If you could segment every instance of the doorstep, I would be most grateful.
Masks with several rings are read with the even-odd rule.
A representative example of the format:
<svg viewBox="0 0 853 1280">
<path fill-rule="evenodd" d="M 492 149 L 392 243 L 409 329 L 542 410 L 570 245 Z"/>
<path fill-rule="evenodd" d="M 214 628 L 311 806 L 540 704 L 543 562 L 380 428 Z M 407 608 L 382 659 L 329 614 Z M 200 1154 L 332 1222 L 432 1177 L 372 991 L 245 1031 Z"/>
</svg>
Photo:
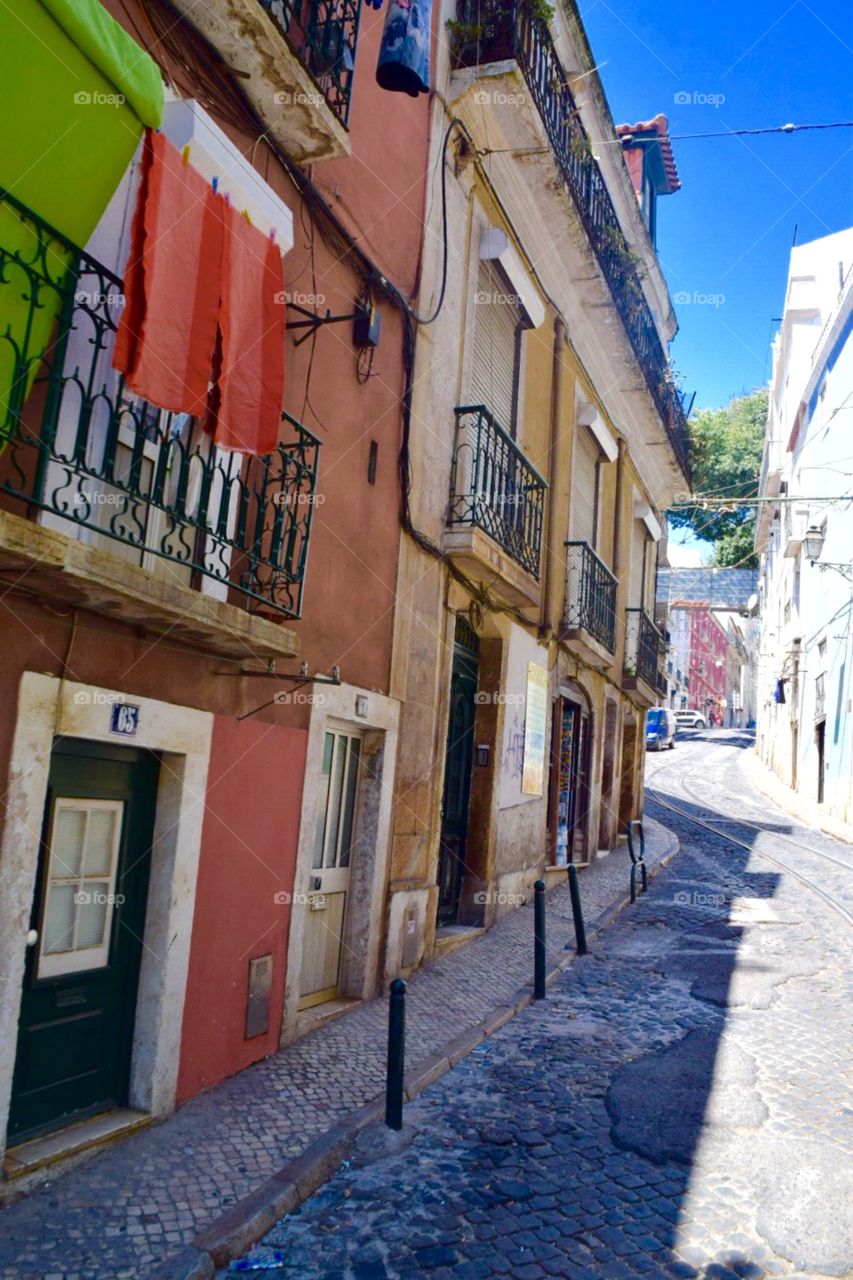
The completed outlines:
<svg viewBox="0 0 853 1280">
<path fill-rule="evenodd" d="M 481 926 L 448 925 L 436 929 L 434 948 L 431 959 L 435 960 L 441 958 L 480 937 L 487 931 Z"/>
<path fill-rule="evenodd" d="M 351 998 L 337 998 L 299 1011 L 297 1015 L 294 1039 L 297 1039 L 320 1027 L 335 1021 L 363 1003 L 361 999 Z"/>
<path fill-rule="evenodd" d="M 2 1165 L 3 1179 L 11 1182 L 92 1148 L 106 1144 L 151 1124 L 151 1114 L 127 1108 L 117 1108 L 70 1125 L 46 1135 L 29 1140 L 7 1150 Z"/>
</svg>

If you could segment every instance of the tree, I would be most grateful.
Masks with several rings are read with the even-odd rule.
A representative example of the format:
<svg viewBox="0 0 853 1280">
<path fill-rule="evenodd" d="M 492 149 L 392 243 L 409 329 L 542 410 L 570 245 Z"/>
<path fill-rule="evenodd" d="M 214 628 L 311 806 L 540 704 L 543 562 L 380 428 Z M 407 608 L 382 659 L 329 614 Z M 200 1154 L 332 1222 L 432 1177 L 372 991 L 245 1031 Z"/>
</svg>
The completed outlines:
<svg viewBox="0 0 853 1280">
<path fill-rule="evenodd" d="M 699 409 L 688 422 L 693 472 L 693 496 L 698 500 L 669 511 L 670 522 L 675 528 L 690 527 L 697 537 L 714 543 L 713 564 L 755 568 L 757 563 L 752 547 L 756 511 L 754 506 L 737 506 L 735 500 L 757 496 L 768 402 L 767 390 L 763 388 L 733 399 L 723 409 Z M 731 499 L 734 505 L 703 509 L 701 497 Z"/>
</svg>

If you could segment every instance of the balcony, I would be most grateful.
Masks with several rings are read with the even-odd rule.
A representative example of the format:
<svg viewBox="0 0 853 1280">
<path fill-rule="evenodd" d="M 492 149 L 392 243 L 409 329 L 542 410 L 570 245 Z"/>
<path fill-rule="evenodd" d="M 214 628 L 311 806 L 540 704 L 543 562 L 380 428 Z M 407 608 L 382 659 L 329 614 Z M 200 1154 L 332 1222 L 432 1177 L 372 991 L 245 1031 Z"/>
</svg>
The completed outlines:
<svg viewBox="0 0 853 1280">
<path fill-rule="evenodd" d="M 0 189 L 0 327 L 0 534 L 5 560 L 34 558 L 26 580 L 51 595 L 197 640 L 221 652 L 272 656 L 297 652 L 293 632 L 279 623 L 300 615 L 316 484 L 319 442 L 293 418 L 284 414 L 291 438 L 271 455 L 249 458 L 220 451 L 195 420 L 155 408 L 130 392 L 110 361 L 122 301 L 122 280 Z"/>
<path fill-rule="evenodd" d="M 194 0 L 173 0 L 176 10 L 213 45 L 228 66 L 237 70 L 252 105 L 268 124 L 272 135 L 293 160 L 303 164 L 350 154 L 348 128 L 362 0 L 209 0 L 201 6 Z"/>
<path fill-rule="evenodd" d="M 465 571 L 481 577 L 487 572 L 497 591 L 512 603 L 523 604 L 537 601 L 544 507 L 547 485 L 509 434 L 484 405 L 458 407 L 456 411 L 456 431 L 451 473 L 450 500 L 444 546 Z"/>
<path fill-rule="evenodd" d="M 626 612 L 626 645 L 623 678 L 623 688 L 643 693 L 649 702 L 654 702 L 656 694 L 666 693 L 666 680 L 662 668 L 665 645 L 664 636 L 642 608 L 628 608 Z"/>
<path fill-rule="evenodd" d="M 304 64 L 321 90 L 329 107 L 341 124 L 348 126 L 361 6 L 360 0 L 258 0 Z"/>
<path fill-rule="evenodd" d="M 567 543 L 567 572 L 564 638 L 572 641 L 584 651 L 583 655 L 595 665 L 606 666 L 611 663 L 615 652 L 616 632 L 616 603 L 617 579 L 587 543 L 574 541 Z"/>
<path fill-rule="evenodd" d="M 457 67 L 478 67 L 512 60 L 519 66 L 544 127 L 556 163 L 583 226 L 676 457 L 685 477 L 690 479 L 689 450 L 684 407 L 638 273 L 613 204 L 547 25 L 533 14 L 525 0 L 460 0 L 455 31 L 454 61 Z"/>
</svg>

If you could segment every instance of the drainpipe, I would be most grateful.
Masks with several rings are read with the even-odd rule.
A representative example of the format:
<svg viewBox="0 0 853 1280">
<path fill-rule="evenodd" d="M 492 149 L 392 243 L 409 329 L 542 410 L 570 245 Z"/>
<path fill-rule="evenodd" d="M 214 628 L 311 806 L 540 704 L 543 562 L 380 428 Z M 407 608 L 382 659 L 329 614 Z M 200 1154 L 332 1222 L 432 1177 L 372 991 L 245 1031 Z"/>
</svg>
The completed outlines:
<svg viewBox="0 0 853 1280">
<path fill-rule="evenodd" d="M 621 572 L 623 559 L 621 546 L 622 526 L 622 495 L 624 484 L 625 456 L 625 447 L 624 442 L 621 438 L 618 442 L 617 470 L 614 506 L 612 570 L 621 587 Z"/>
<path fill-rule="evenodd" d="M 550 415 L 548 485 L 546 528 L 544 543 L 546 554 L 542 575 L 539 631 L 541 636 L 553 629 L 550 614 L 550 601 L 552 574 L 552 561 L 559 564 L 562 559 L 559 548 L 552 546 L 556 525 L 554 517 L 555 487 L 557 480 L 557 450 L 556 445 L 559 433 L 559 414 L 563 373 L 562 354 L 565 341 L 565 324 L 558 315 L 554 321 L 554 335 Z"/>
</svg>

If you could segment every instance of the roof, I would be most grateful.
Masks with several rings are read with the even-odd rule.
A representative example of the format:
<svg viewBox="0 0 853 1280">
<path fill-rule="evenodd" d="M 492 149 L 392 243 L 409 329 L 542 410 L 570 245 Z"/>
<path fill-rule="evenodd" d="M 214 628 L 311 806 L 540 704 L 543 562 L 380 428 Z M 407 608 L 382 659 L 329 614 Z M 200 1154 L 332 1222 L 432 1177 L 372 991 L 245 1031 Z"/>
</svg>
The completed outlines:
<svg viewBox="0 0 853 1280">
<path fill-rule="evenodd" d="M 659 570 L 656 597 L 658 601 L 669 602 L 673 606 L 703 606 L 710 609 L 746 609 L 750 598 L 758 592 L 758 570 L 730 568 L 669 568 L 661 566 Z"/>
<path fill-rule="evenodd" d="M 616 135 L 625 143 L 632 139 L 643 142 L 656 135 L 659 145 L 667 187 L 667 193 L 672 193 L 678 190 L 681 185 L 668 132 L 668 118 L 660 113 L 651 120 L 638 122 L 631 125 L 627 124 L 617 125 L 615 129 Z"/>
</svg>

